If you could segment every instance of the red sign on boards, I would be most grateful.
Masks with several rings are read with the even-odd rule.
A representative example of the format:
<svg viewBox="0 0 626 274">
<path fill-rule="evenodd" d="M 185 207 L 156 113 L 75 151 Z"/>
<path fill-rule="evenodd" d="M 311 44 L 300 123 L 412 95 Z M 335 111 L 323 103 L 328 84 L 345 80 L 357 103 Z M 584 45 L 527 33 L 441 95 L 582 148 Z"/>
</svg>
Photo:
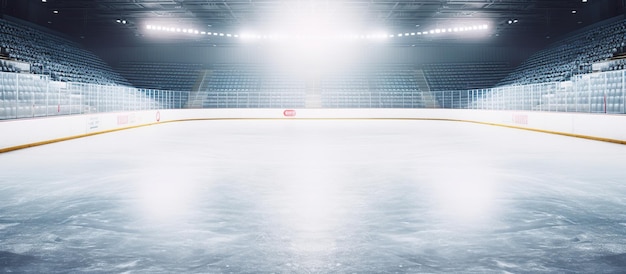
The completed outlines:
<svg viewBox="0 0 626 274">
<path fill-rule="evenodd" d="M 284 110 L 283 115 L 286 117 L 295 117 L 296 115 L 296 110 Z"/>
</svg>

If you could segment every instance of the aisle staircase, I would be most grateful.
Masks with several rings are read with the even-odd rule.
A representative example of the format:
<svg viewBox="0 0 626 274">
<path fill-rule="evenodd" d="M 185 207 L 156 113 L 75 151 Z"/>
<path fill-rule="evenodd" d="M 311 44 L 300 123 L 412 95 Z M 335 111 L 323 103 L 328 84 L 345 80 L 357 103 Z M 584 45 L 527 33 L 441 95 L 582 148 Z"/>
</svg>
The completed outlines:
<svg viewBox="0 0 626 274">
<path fill-rule="evenodd" d="M 203 108 L 204 97 L 207 93 L 203 92 L 208 90 L 209 81 L 206 81 L 211 77 L 213 70 L 203 70 L 199 75 L 189 96 L 189 98 L 185 108 Z"/>
<path fill-rule="evenodd" d="M 425 108 L 439 108 L 440 106 L 436 98 L 432 93 L 429 86 L 428 82 L 426 78 L 423 70 L 417 70 L 416 69 L 415 74 L 416 81 L 420 89 L 422 96 L 422 100 L 424 104 Z"/>
</svg>

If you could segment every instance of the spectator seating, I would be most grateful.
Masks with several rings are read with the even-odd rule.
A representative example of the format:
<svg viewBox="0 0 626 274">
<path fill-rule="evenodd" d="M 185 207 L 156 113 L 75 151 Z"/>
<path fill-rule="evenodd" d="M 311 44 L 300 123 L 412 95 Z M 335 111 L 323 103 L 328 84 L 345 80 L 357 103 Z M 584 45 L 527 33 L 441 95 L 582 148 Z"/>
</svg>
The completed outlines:
<svg viewBox="0 0 626 274">
<path fill-rule="evenodd" d="M 375 70 L 355 70 L 345 73 L 333 75 L 322 78 L 320 82 L 321 92 L 322 107 L 329 108 L 411 108 L 424 107 L 422 94 L 416 80 L 416 71 L 410 68 L 398 67 L 381 67 Z"/>
<path fill-rule="evenodd" d="M 610 59 L 616 54 L 623 49 L 626 41 L 626 19 L 614 21 L 577 32 L 555 43 L 543 50 L 536 53 L 523 63 L 512 73 L 499 83 L 500 86 L 509 85 L 520 85 L 549 82 L 558 82 L 570 80 L 573 75 L 589 73 L 592 71 L 592 64 L 601 61 Z"/>
<path fill-rule="evenodd" d="M 10 63 L 5 60 L 0 60 L 0 70 L 3 72 L 20 72 L 22 71 L 18 68 L 17 68 Z"/>
<path fill-rule="evenodd" d="M 508 63 L 502 63 L 486 62 L 484 63 L 454 63 L 428 64 L 424 66 L 424 71 L 430 87 L 434 91 L 459 90 L 479 89 L 493 87 L 499 82 L 507 76 L 512 70 Z"/>
<path fill-rule="evenodd" d="M 268 71 L 255 67 L 240 66 L 242 67 L 224 67 L 212 69 L 205 79 L 206 86 L 203 86 L 206 97 L 203 104 L 204 108 L 300 108 L 305 107 L 305 82 L 294 78 L 284 73 Z"/>
<path fill-rule="evenodd" d="M 142 88 L 181 91 L 191 91 L 196 81 L 199 76 L 203 66 L 202 64 L 176 63 L 161 63 L 135 62 L 125 61 L 116 66 L 117 71 L 135 87 Z"/>
<path fill-rule="evenodd" d="M 417 83 L 415 69 L 400 67 L 379 67 L 375 69 L 359 69 L 337 74 L 320 76 L 316 79 L 300 79 L 284 73 L 272 71 L 262 67 L 246 66 L 211 69 L 205 79 L 206 85 L 203 89 L 203 107 L 210 108 L 301 108 L 306 106 L 307 91 L 312 94 L 319 94 L 322 108 L 411 108 L 424 107 L 422 92 Z"/>
<path fill-rule="evenodd" d="M 0 46 L 7 49 L 10 58 L 31 64 L 32 72 L 34 73 L 50 75 L 52 80 L 68 82 L 76 82 L 109 85 L 128 85 L 129 83 L 113 70 L 99 58 L 76 43 L 56 35 L 28 26 L 12 22 L 5 19 L 0 19 Z"/>
</svg>

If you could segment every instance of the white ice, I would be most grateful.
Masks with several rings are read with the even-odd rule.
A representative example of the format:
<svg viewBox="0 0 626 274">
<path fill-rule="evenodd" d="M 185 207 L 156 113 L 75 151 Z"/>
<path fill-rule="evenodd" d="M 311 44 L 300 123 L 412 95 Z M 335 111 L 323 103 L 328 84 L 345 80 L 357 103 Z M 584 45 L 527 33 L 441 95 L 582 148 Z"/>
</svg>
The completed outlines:
<svg viewBox="0 0 626 274">
<path fill-rule="evenodd" d="M 203 121 L 172 123 L 83 138 L 0 155 L 0 271 L 61 273 L 72 272 L 117 272 L 156 273 L 189 272 L 294 272 L 298 273 L 429 272 L 586 272 L 626 272 L 626 146 L 528 131 L 466 123 L 426 121 L 268 120 L 264 121 Z"/>
</svg>

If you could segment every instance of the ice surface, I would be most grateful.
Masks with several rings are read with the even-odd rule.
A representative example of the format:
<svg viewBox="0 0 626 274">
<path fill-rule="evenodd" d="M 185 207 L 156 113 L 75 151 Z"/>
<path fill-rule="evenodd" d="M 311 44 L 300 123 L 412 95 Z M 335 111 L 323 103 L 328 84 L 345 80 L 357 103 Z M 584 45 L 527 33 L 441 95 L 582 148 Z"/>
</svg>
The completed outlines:
<svg viewBox="0 0 626 274">
<path fill-rule="evenodd" d="M 60 273 L 81 272 L 177 273 L 182 272 L 221 273 L 259 272 L 268 273 L 350 273 L 379 272 L 534 273 L 549 272 L 626 273 L 626 146 L 526 131 L 464 123 L 424 121 L 282 121 L 206 121 L 175 123 L 123 131 L 7 153 L 0 156 L 0 272 Z"/>
</svg>

